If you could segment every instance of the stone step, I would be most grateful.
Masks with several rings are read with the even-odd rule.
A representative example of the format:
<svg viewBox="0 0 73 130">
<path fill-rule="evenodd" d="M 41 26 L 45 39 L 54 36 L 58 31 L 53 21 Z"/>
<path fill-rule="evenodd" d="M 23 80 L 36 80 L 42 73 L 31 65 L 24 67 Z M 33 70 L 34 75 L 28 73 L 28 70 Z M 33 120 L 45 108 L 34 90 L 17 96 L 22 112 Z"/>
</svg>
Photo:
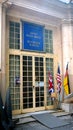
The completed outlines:
<svg viewBox="0 0 73 130">
<path fill-rule="evenodd" d="M 57 110 L 59 111 L 44 111 L 40 112 L 42 111 L 38 112 L 30 113 L 25 114 L 17 115 L 13 117 L 13 120 L 18 120 L 16 119 L 20 120 L 16 123 L 18 125 L 27 123 L 31 122 L 35 122 L 36 120 L 30 116 L 36 113 L 38 114 L 43 113 L 50 113 L 54 115 L 55 116 L 59 117 L 68 116 L 70 114 L 67 112 L 65 112 L 61 110 Z"/>
<path fill-rule="evenodd" d="M 26 117 L 24 118 L 20 118 L 18 122 L 16 124 L 18 125 L 27 123 L 36 121 L 34 118 L 30 117 Z"/>
<path fill-rule="evenodd" d="M 55 110 L 45 110 L 45 111 L 33 112 L 23 114 L 15 115 L 11 118 L 16 119 L 18 119 L 27 117 L 32 116 L 30 115 L 37 113 L 35 114 L 46 113 L 48 112 L 51 113 L 55 112 Z"/>
<path fill-rule="evenodd" d="M 61 111 L 62 112 L 58 112 L 52 113 L 53 115 L 58 117 L 65 116 L 71 115 L 67 112 Z"/>
</svg>

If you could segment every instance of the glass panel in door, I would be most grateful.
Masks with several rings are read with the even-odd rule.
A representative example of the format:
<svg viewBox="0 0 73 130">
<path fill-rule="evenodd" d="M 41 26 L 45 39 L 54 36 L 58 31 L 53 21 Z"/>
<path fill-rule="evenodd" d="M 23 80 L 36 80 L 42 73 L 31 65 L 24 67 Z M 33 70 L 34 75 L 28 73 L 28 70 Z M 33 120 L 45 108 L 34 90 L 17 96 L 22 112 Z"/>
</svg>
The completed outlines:
<svg viewBox="0 0 73 130">
<path fill-rule="evenodd" d="M 12 109 L 13 110 L 19 110 L 20 108 L 20 56 L 18 55 L 9 55 L 9 84 L 11 97 Z"/>
<path fill-rule="evenodd" d="M 53 80 L 54 81 L 54 72 L 53 67 L 54 69 L 53 64 L 54 66 L 53 58 L 46 58 L 46 92 L 47 102 L 47 106 L 52 105 L 53 105 L 53 102 L 54 104 L 52 97 L 51 99 L 51 94 L 49 92 L 49 88 L 48 90 L 49 84 L 48 85 L 49 82 L 49 76 L 48 74 L 49 70 L 52 76 Z M 54 83 L 53 81 L 53 85 Z"/>
<path fill-rule="evenodd" d="M 32 83 L 33 79 L 32 81 L 33 76 L 33 72 L 32 67 L 33 69 L 32 64 L 32 57 L 30 56 L 23 56 L 23 109 L 32 108 L 33 106 L 33 81 Z"/>
<path fill-rule="evenodd" d="M 44 69 L 43 58 L 41 57 L 35 57 L 35 107 L 40 107 L 44 106 Z"/>
</svg>

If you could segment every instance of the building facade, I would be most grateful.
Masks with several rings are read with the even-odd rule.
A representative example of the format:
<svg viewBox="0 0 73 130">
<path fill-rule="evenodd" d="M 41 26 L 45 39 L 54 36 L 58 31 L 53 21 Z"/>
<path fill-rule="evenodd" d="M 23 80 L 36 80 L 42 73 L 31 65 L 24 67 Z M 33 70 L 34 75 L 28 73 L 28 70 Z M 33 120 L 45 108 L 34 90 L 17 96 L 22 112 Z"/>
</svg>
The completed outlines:
<svg viewBox="0 0 73 130">
<path fill-rule="evenodd" d="M 71 93 L 73 90 L 72 86 L 73 80 L 72 81 L 73 69 L 72 70 L 73 63 L 73 11 L 73 5 L 72 3 L 68 4 L 63 3 L 57 0 L 39 0 L 35 1 L 31 0 L 8 0 L 4 1 L 2 0 L 0 3 L 0 84 L 1 88 L 0 89 L 3 100 L 3 102 L 5 102 L 5 98 L 6 92 L 8 87 L 10 87 L 11 93 L 11 98 L 13 113 L 15 114 L 28 112 L 32 111 L 36 111 L 48 109 L 52 109 L 54 105 L 48 92 L 48 72 L 50 71 L 53 77 L 54 89 L 56 92 L 57 90 L 56 75 L 57 73 L 58 63 L 60 66 L 62 78 L 62 81 L 66 70 L 66 64 L 69 63 L 69 69 L 70 85 Z M 62 89 L 61 94 L 62 96 L 63 91 Z"/>
</svg>

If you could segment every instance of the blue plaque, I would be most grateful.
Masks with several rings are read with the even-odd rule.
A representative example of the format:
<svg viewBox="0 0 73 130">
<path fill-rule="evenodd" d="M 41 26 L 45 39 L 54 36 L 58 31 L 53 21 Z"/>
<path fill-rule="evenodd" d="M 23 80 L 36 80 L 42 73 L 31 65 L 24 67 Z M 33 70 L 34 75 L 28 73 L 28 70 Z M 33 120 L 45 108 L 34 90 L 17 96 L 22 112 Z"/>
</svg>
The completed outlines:
<svg viewBox="0 0 73 130">
<path fill-rule="evenodd" d="M 44 26 L 39 25 L 32 23 L 26 22 L 22 22 L 22 45 L 23 43 L 22 48 L 23 49 L 35 51 L 43 51 L 43 38 Z"/>
</svg>

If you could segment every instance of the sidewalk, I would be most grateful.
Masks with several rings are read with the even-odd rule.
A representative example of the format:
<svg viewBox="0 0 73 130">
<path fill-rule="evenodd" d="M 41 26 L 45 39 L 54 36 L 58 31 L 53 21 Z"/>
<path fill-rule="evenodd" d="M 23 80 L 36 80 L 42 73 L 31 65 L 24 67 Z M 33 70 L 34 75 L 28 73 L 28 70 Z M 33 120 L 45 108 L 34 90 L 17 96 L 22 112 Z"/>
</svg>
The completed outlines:
<svg viewBox="0 0 73 130">
<path fill-rule="evenodd" d="M 19 121 L 16 125 L 15 129 L 13 130 L 73 130 L 73 120 L 69 113 L 62 111 L 51 111 L 47 110 L 49 111 L 43 111 L 32 113 L 25 114 L 14 116 L 13 119 L 18 119 L 19 117 Z M 37 114 L 44 113 L 48 113 L 46 112 L 53 114 L 55 116 L 56 116 L 61 119 L 67 121 L 65 122 L 69 122 L 71 124 L 69 126 L 61 127 L 60 127 L 53 129 L 48 128 L 42 124 L 38 122 L 38 121 L 31 117 L 31 115 L 36 113 Z"/>
</svg>

